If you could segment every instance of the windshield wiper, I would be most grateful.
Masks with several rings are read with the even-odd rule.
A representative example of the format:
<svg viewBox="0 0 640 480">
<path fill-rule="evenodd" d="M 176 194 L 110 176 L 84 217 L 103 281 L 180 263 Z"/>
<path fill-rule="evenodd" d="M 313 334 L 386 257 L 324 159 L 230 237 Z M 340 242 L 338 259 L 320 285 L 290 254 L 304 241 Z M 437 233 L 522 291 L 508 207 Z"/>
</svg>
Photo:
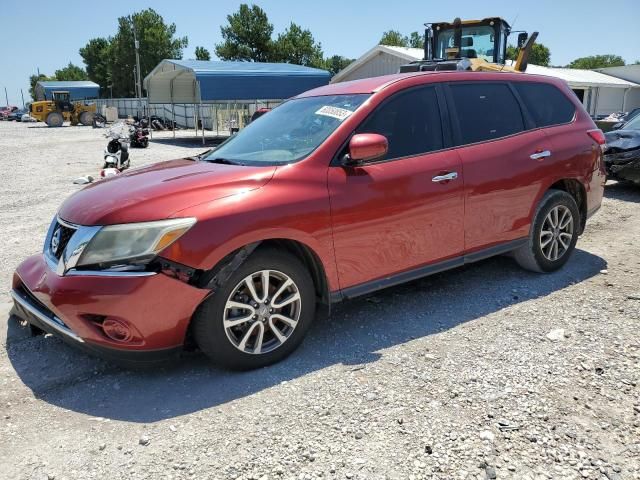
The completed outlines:
<svg viewBox="0 0 640 480">
<path fill-rule="evenodd" d="M 198 161 L 200 160 L 206 155 L 213 151 L 213 149 L 209 149 L 197 155 L 184 157 L 185 159 L 194 161 Z"/>
<path fill-rule="evenodd" d="M 242 165 L 242 163 L 238 162 L 229 159 L 218 157 L 217 158 L 209 159 L 207 159 L 203 160 L 212 163 L 224 164 L 233 165 Z"/>
</svg>

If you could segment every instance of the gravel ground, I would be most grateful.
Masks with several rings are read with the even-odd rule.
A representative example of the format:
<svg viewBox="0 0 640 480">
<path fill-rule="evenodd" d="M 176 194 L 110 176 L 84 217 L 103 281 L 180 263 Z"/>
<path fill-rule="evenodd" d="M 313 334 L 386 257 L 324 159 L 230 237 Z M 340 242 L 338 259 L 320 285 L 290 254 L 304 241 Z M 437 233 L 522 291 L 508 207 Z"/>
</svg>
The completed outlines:
<svg viewBox="0 0 640 480">
<path fill-rule="evenodd" d="M 60 202 L 77 188 L 70 180 L 96 170 L 105 143 L 99 131 L 80 127 L 49 129 L 31 125 L 0 123 L 0 160 L 4 168 L 0 222 L 5 246 L 0 253 L 1 306 L 0 323 L 6 331 L 6 344 L 0 351 L 0 479 L 29 479 L 334 479 L 640 479 L 640 193 L 640 189 L 614 184 L 608 186 L 603 208 L 591 221 L 570 263 L 560 272 L 542 276 L 521 271 L 509 258 L 495 258 L 338 305 L 330 319 L 316 322 L 303 346 L 286 361 L 266 369 L 245 373 L 227 373 L 211 366 L 195 353 L 173 367 L 151 371 L 127 371 L 77 352 L 53 337 L 32 337 L 9 315 L 8 290 L 13 267 L 25 256 L 40 249 L 45 229 Z M 146 151 L 133 151 L 134 165 L 195 153 L 195 148 L 156 142 Z"/>
</svg>

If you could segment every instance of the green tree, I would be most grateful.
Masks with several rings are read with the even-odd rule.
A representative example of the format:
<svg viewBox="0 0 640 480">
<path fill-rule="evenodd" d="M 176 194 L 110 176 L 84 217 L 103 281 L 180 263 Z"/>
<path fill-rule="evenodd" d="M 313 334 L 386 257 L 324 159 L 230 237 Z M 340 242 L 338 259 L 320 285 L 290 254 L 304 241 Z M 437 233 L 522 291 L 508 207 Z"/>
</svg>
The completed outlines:
<svg viewBox="0 0 640 480">
<path fill-rule="evenodd" d="M 29 93 L 31 97 L 34 101 L 36 100 L 35 87 L 38 81 L 53 81 L 57 79 L 54 77 L 48 77 L 48 76 L 44 74 L 40 74 L 38 75 L 30 75 L 29 80 L 30 84 Z"/>
<path fill-rule="evenodd" d="M 196 46 L 195 51 L 196 60 L 203 60 L 207 61 L 211 60 L 210 53 L 206 48 L 200 46 Z"/>
<path fill-rule="evenodd" d="M 596 55 L 578 58 L 572 61 L 568 66 L 569 68 L 582 69 L 592 69 L 616 66 L 624 66 L 625 62 L 623 58 L 617 55 L 609 54 L 603 55 Z"/>
<path fill-rule="evenodd" d="M 409 35 L 408 40 L 408 46 L 414 48 L 424 48 L 424 35 L 416 31 L 414 31 Z"/>
<path fill-rule="evenodd" d="M 339 55 L 334 55 L 324 60 L 324 64 L 321 68 L 329 71 L 332 77 L 337 74 L 337 73 L 345 68 L 355 60 L 344 57 Z"/>
<path fill-rule="evenodd" d="M 549 66 L 551 54 L 549 48 L 543 44 L 539 43 L 534 43 L 529 56 L 528 63 L 531 64 L 543 66 Z M 516 60 L 520 49 L 513 45 L 508 45 L 506 55 L 507 60 Z"/>
<path fill-rule="evenodd" d="M 112 38 L 93 38 L 84 47 L 80 48 L 79 52 L 84 62 L 89 80 L 90 80 L 100 85 L 102 92 L 106 92 L 111 82 L 111 76 L 112 72 L 110 58 L 110 50 Z"/>
<path fill-rule="evenodd" d="M 269 21 L 266 12 L 256 5 L 241 4 L 238 11 L 227 16 L 228 25 L 220 27 L 223 41 L 215 46 L 215 53 L 221 60 L 234 60 L 264 62 L 270 61 L 273 56 L 273 42 L 271 36 L 273 32 L 273 26 Z"/>
<path fill-rule="evenodd" d="M 273 45 L 271 60 L 273 61 L 291 63 L 299 65 L 317 67 L 323 67 L 323 53 L 321 44 L 316 42 L 311 32 L 307 29 L 303 29 L 298 25 L 292 22 L 285 32 L 279 34 Z"/>
<path fill-rule="evenodd" d="M 70 62 L 67 66 L 61 69 L 55 71 L 54 76 L 56 80 L 61 81 L 75 81 L 88 80 L 88 76 L 86 71 L 80 67 L 75 65 Z"/>
<path fill-rule="evenodd" d="M 143 79 L 162 59 L 182 59 L 182 51 L 188 44 L 187 37 L 175 38 L 176 28 L 175 24 L 166 24 L 161 16 L 151 8 L 118 19 L 118 31 L 112 39 L 109 49 L 111 70 L 111 78 L 113 85 L 113 96 L 130 97 L 135 95 L 134 66 L 136 65 L 133 30 L 135 26 L 139 47 L 141 78 Z"/>
<path fill-rule="evenodd" d="M 395 46 L 407 47 L 409 44 L 409 39 L 405 36 L 404 36 L 399 32 L 395 30 L 391 30 L 384 32 L 379 42 L 380 45 Z"/>
</svg>

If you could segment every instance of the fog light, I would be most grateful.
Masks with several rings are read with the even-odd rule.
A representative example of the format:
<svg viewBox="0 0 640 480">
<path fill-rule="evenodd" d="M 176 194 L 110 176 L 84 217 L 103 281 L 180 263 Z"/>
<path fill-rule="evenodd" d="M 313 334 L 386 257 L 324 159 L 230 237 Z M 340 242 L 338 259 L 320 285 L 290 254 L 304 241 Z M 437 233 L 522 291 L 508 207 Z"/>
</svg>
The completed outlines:
<svg viewBox="0 0 640 480">
<path fill-rule="evenodd" d="M 106 318 L 102 324 L 102 328 L 106 336 L 115 341 L 122 342 L 129 342 L 132 338 L 132 333 L 128 325 L 121 321 L 116 319 L 110 318 Z"/>
</svg>

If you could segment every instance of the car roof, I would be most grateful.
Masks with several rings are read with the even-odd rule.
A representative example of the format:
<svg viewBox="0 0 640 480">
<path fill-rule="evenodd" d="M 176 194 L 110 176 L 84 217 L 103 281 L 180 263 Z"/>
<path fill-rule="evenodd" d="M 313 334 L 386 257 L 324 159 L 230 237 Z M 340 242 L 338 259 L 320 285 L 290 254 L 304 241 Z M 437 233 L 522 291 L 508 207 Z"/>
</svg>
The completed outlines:
<svg viewBox="0 0 640 480">
<path fill-rule="evenodd" d="M 510 72 L 483 72 L 461 71 L 431 71 L 427 72 L 417 72 L 393 74 L 331 84 L 307 91 L 295 98 L 331 95 L 352 94 L 360 94 L 375 93 L 400 82 L 415 83 L 411 81 L 417 77 L 430 78 L 433 82 L 456 81 L 504 81 L 509 80 L 552 83 L 558 83 L 557 79 L 548 76 Z"/>
</svg>

